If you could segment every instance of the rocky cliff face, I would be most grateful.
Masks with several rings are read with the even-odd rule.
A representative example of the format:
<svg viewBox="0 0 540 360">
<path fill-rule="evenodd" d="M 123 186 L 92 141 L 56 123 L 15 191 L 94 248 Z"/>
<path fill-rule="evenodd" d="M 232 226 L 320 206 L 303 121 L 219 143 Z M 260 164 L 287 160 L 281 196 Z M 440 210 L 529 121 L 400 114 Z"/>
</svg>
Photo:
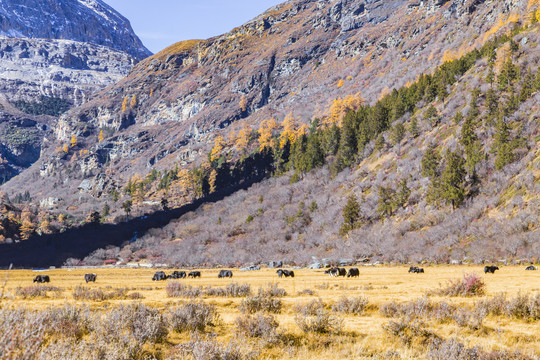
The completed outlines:
<svg viewBox="0 0 540 360">
<path fill-rule="evenodd" d="M 126 76 L 136 62 L 151 54 L 133 32 L 127 20 L 100 0 L 8 0 L 0 2 L 0 153 L 2 160 L 0 179 L 7 180 L 32 164 L 40 157 L 42 140 L 48 135 L 56 120 L 56 116 L 68 107 L 81 105 L 94 94 Z"/>
<path fill-rule="evenodd" d="M 63 39 L 105 46 L 109 48 L 128 53 L 136 60 L 141 60 L 150 55 L 150 51 L 144 47 L 140 40 L 134 33 L 128 20 L 101 0 L 3 0 L 0 4 L 0 35 L 21 38 Z"/>
<path fill-rule="evenodd" d="M 76 106 L 84 103 L 90 95 L 119 80 L 128 74 L 135 61 L 129 54 L 93 44 L 64 40 L 53 40 L 0 37 L 0 94 L 11 101 L 23 100 L 28 101 L 34 101 L 42 96 L 70 99 Z"/>
</svg>

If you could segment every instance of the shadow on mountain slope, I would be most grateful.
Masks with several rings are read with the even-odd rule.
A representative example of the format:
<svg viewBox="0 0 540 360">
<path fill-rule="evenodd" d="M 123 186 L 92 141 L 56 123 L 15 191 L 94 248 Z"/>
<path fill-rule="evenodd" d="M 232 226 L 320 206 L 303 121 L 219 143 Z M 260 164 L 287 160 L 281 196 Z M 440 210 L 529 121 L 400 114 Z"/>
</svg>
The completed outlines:
<svg viewBox="0 0 540 360">
<path fill-rule="evenodd" d="M 134 218 L 127 222 L 116 224 L 88 224 L 78 228 L 74 228 L 58 234 L 35 236 L 20 243 L 0 245 L 0 268 L 7 268 L 11 263 L 16 268 L 46 267 L 53 266 L 62 266 L 68 258 L 83 258 L 96 250 L 110 245 L 115 246 L 120 246 L 137 236 L 144 236 L 149 229 L 162 227 L 185 214 L 195 210 L 204 204 L 219 201 L 239 190 L 246 189 L 265 178 L 262 176 L 258 178 L 253 178 L 236 185 L 221 190 L 178 208 L 156 212 L 150 215 Z"/>
</svg>

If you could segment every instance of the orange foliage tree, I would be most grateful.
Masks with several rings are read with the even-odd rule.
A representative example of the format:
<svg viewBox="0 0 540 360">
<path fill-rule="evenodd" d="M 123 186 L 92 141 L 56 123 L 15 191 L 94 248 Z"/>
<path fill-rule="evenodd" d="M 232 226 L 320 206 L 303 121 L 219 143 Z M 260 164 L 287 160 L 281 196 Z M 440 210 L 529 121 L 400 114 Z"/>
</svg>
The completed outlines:
<svg viewBox="0 0 540 360">
<path fill-rule="evenodd" d="M 272 143 L 273 131 L 278 128 L 278 123 L 272 118 L 268 120 L 263 120 L 260 127 L 258 131 L 259 137 L 259 147 L 261 150 L 267 147 L 272 147 Z"/>
</svg>

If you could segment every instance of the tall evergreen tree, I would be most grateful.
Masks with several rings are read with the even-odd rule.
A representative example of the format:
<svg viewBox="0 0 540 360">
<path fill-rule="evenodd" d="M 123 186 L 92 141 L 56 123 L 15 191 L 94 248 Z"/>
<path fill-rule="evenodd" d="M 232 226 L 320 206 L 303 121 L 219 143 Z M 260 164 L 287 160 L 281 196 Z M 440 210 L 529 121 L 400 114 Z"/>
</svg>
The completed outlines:
<svg viewBox="0 0 540 360">
<path fill-rule="evenodd" d="M 360 204 L 359 204 L 356 196 L 353 194 L 348 197 L 347 202 L 343 210 L 343 223 L 340 229 L 340 234 L 345 235 L 354 228 L 358 227 L 360 219 Z"/>
<path fill-rule="evenodd" d="M 459 207 L 463 202 L 465 198 L 465 187 L 464 182 L 466 173 L 464 168 L 465 162 L 462 156 L 457 152 L 452 152 L 448 151 L 445 158 L 446 165 L 444 170 L 441 175 L 440 186 L 440 191 L 439 193 L 442 199 L 451 204 L 453 209 Z"/>
<path fill-rule="evenodd" d="M 436 177 L 439 173 L 437 172 L 440 162 L 441 158 L 438 150 L 436 144 L 430 144 L 423 157 L 421 162 L 422 168 L 422 176 L 432 178 Z"/>
<path fill-rule="evenodd" d="M 377 211 L 380 217 L 390 217 L 394 211 L 393 198 L 394 192 L 391 188 L 387 187 L 379 186 L 378 189 L 378 204 Z"/>
</svg>

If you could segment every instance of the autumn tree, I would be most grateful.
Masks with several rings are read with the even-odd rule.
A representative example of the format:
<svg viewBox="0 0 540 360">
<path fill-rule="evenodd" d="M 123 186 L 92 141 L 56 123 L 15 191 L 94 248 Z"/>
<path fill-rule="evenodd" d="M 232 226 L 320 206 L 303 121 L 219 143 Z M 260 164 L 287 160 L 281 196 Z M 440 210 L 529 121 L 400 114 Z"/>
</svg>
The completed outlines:
<svg viewBox="0 0 540 360">
<path fill-rule="evenodd" d="M 242 95 L 239 102 L 239 106 L 242 113 L 245 113 L 247 110 L 248 103 L 247 98 L 245 95 Z"/>
<path fill-rule="evenodd" d="M 122 112 L 126 112 L 127 110 L 128 102 L 129 101 L 128 98 L 127 94 L 124 98 L 122 105 Z"/>
<path fill-rule="evenodd" d="M 251 139 L 252 131 L 252 130 L 249 126 L 245 125 L 238 133 L 237 139 L 236 140 L 235 145 L 240 152 L 244 153 L 246 152 Z"/>
<path fill-rule="evenodd" d="M 268 120 L 263 120 L 260 127 L 258 131 L 259 137 L 258 142 L 259 140 L 259 149 L 262 150 L 267 147 L 270 148 L 272 147 L 272 143 L 273 131 L 278 128 L 278 124 L 276 123 L 275 119 L 272 118 Z"/>
<path fill-rule="evenodd" d="M 284 119 L 282 126 L 283 130 L 280 136 L 280 143 L 279 145 L 282 149 L 288 141 L 292 144 L 296 141 L 297 137 L 297 127 L 296 120 L 290 112 Z"/>
<path fill-rule="evenodd" d="M 77 139 L 76 135 L 72 135 L 70 142 L 72 148 L 76 146 L 77 144 Z"/>
<path fill-rule="evenodd" d="M 98 142 L 102 142 L 104 139 L 104 133 L 103 129 L 101 129 L 98 136 Z"/>
<path fill-rule="evenodd" d="M 35 231 L 35 227 L 33 223 L 27 220 L 24 220 L 20 228 L 20 236 L 22 240 L 27 240 L 33 235 Z"/>
<path fill-rule="evenodd" d="M 225 141 L 221 135 L 219 135 L 215 138 L 214 145 L 214 146 L 211 151 L 210 156 L 210 161 L 212 162 L 220 158 L 221 154 L 222 151 L 225 145 Z"/>
<path fill-rule="evenodd" d="M 132 98 L 130 103 L 130 107 L 131 109 L 135 109 L 136 108 L 138 103 L 137 100 L 135 93 Z"/>
</svg>

